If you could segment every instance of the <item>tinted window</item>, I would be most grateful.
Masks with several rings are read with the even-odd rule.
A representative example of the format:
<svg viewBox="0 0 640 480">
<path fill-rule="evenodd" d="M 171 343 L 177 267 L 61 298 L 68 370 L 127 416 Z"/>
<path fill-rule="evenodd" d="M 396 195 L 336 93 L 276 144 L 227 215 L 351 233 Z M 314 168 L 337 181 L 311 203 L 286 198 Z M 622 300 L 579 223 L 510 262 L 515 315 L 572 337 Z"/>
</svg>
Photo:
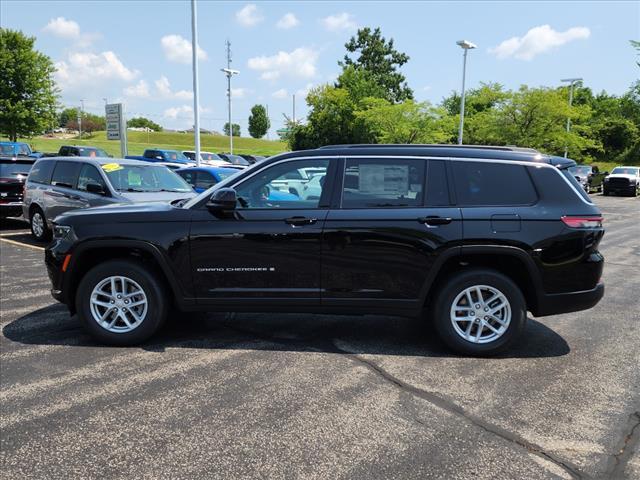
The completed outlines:
<svg viewBox="0 0 640 480">
<path fill-rule="evenodd" d="M 23 177 L 28 175 L 30 171 L 33 164 L 30 161 L 29 163 L 25 162 L 1 161 L 0 159 L 0 178 L 5 178 L 23 176 Z"/>
<path fill-rule="evenodd" d="M 202 172 L 197 172 L 196 188 L 208 189 L 209 188 L 217 183 L 216 179 L 209 173 L 200 171 Z"/>
<path fill-rule="evenodd" d="M 238 197 L 239 208 L 271 208 L 310 209 L 318 207 L 324 188 L 325 182 L 321 181 L 325 175 L 329 165 L 329 161 L 324 159 L 314 159 L 312 160 L 301 160 L 284 162 L 267 168 L 236 187 Z M 301 178 L 303 169 L 313 169 L 317 174 L 307 179 L 290 179 L 292 172 L 297 172 Z"/>
<path fill-rule="evenodd" d="M 475 162 L 463 162 L 453 161 L 452 166 L 454 171 L 456 192 L 458 203 L 462 205 L 478 206 L 501 205 L 524 205 L 534 203 L 538 198 L 529 176 L 524 166 L 503 163 Z"/>
<path fill-rule="evenodd" d="M 81 169 L 79 175 L 77 189 L 79 190 L 86 191 L 86 186 L 88 183 L 101 185 L 106 192 L 107 188 L 104 181 L 102 177 L 96 168 L 92 165 L 84 164 Z"/>
<path fill-rule="evenodd" d="M 68 156 L 69 154 L 69 148 L 67 147 L 61 147 L 59 151 L 59 155 L 62 156 Z"/>
<path fill-rule="evenodd" d="M 408 159 L 363 159 L 347 159 L 343 185 L 342 208 L 368 208 L 421 206 L 423 201 L 423 192 L 425 161 Z"/>
<path fill-rule="evenodd" d="M 44 184 L 49 184 L 55 163 L 54 161 L 39 161 L 34 164 L 31 170 L 29 175 L 28 180 L 32 182 Z"/>
<path fill-rule="evenodd" d="M 54 170 L 51 182 L 52 185 L 70 188 L 75 188 L 77 182 L 79 171 L 83 164 L 82 162 L 72 162 L 58 161 Z"/>
<path fill-rule="evenodd" d="M 445 162 L 441 160 L 430 160 L 429 163 L 427 178 L 426 197 L 426 205 L 431 206 L 446 206 L 450 204 L 447 181 Z"/>
<path fill-rule="evenodd" d="M 196 180 L 196 173 L 197 172 L 193 171 L 188 170 L 190 171 L 185 171 L 177 172 L 186 182 L 192 186 L 195 186 Z"/>
</svg>

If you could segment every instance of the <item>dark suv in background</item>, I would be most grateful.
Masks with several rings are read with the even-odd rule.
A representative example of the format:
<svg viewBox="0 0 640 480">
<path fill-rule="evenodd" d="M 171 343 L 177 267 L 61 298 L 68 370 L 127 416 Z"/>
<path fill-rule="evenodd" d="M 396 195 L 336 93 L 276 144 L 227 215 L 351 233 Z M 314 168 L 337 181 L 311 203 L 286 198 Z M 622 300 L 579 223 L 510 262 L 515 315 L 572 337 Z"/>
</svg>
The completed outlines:
<svg viewBox="0 0 640 480">
<path fill-rule="evenodd" d="M 45 252 L 54 297 L 68 306 L 99 341 L 119 345 L 141 343 L 158 330 L 172 306 L 184 310 L 301 312 L 419 316 L 429 322 L 449 347 L 464 354 L 483 355 L 496 353 L 514 344 L 523 331 L 528 313 L 543 316 L 591 308 L 603 297 L 604 287 L 600 280 L 604 261 L 597 247 L 604 233 L 601 215 L 569 170 L 575 161 L 507 148 L 440 146 L 331 146 L 272 157 L 236 174 L 185 203 L 119 206 L 66 213 L 55 221 L 53 242 Z M 293 172 L 311 172 L 307 181 L 319 187 L 319 195 L 272 195 Z"/>
</svg>

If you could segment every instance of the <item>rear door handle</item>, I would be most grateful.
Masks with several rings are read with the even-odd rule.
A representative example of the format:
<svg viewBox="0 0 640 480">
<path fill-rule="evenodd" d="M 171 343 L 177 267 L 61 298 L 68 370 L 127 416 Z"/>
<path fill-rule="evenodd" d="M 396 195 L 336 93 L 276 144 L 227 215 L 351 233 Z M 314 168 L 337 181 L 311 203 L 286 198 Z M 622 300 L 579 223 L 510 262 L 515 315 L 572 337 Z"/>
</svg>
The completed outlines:
<svg viewBox="0 0 640 480">
<path fill-rule="evenodd" d="M 451 217 L 428 216 L 426 217 L 422 217 L 418 219 L 419 222 L 432 227 L 449 224 L 453 221 Z"/>
<path fill-rule="evenodd" d="M 317 218 L 310 218 L 299 216 L 296 216 L 285 219 L 285 223 L 295 226 L 300 226 L 314 224 L 317 222 Z"/>
</svg>

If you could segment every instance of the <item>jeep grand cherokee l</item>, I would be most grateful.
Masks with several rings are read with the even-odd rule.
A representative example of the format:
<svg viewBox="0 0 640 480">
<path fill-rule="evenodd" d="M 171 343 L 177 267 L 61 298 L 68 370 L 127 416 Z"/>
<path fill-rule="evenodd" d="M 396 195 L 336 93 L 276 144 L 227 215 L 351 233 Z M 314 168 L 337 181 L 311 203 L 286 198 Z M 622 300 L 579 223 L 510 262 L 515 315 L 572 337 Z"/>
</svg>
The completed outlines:
<svg viewBox="0 0 640 480">
<path fill-rule="evenodd" d="M 430 322 L 448 347 L 465 354 L 488 355 L 508 348 L 523 333 L 528 311 L 539 316 L 589 309 L 603 297 L 604 285 L 600 282 L 604 260 L 597 247 L 604 233 L 600 212 L 567 169 L 576 163 L 570 160 L 502 147 L 404 146 L 338 146 L 282 154 L 258 163 L 219 183 L 194 198 L 179 204 L 146 204 L 106 207 L 66 213 L 55 220 L 53 243 L 46 249 L 46 262 L 54 296 L 76 314 L 93 336 L 105 343 L 124 345 L 145 341 L 161 326 L 171 306 L 181 310 L 301 312 L 419 316 Z M 324 176 L 319 197 L 307 199 L 295 196 L 280 200 L 269 196 L 275 184 L 294 173 L 311 169 Z"/>
</svg>

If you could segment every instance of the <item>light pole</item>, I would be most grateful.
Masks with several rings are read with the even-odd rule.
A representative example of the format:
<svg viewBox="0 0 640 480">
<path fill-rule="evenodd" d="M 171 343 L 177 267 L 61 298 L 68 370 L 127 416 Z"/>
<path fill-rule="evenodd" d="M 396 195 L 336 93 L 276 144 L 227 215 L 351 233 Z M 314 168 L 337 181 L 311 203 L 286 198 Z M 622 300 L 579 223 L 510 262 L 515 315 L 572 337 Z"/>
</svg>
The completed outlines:
<svg viewBox="0 0 640 480">
<path fill-rule="evenodd" d="M 81 104 L 81 108 L 78 116 L 79 134 L 79 138 L 82 139 L 82 120 L 84 108 L 84 100 L 82 99 L 80 100 Z"/>
<path fill-rule="evenodd" d="M 477 46 L 471 42 L 466 40 L 462 40 L 455 42 L 464 50 L 463 59 L 463 67 L 462 84 L 461 97 L 460 114 L 460 118 L 458 140 L 458 144 L 462 146 L 463 138 L 464 114 L 465 110 L 465 87 L 466 67 L 466 63 L 468 50 L 477 48 Z"/>
<path fill-rule="evenodd" d="M 574 85 L 579 82 L 583 80 L 582 78 L 571 78 L 567 79 L 561 79 L 561 82 L 569 82 L 569 108 L 571 109 L 573 98 L 573 93 Z M 569 133 L 571 124 L 570 116 L 567 116 L 566 129 L 567 133 Z M 568 154 L 568 145 L 565 145 L 564 158 L 567 158 Z"/>
<path fill-rule="evenodd" d="M 233 154 L 233 134 L 232 111 L 232 103 L 231 80 L 232 76 L 241 73 L 237 70 L 231 69 L 231 45 L 228 39 L 226 42 L 227 52 L 227 67 L 220 69 L 227 77 L 228 85 L 227 91 L 228 101 L 228 122 L 229 132 L 230 150 L 229 154 Z"/>
<path fill-rule="evenodd" d="M 194 134 L 195 152 L 196 164 L 199 168 L 201 159 L 200 154 L 200 133 L 199 122 L 200 118 L 199 113 L 199 90 L 197 46 L 198 41 L 197 30 L 197 8 L 195 0 L 191 0 L 192 39 L 192 72 L 193 80 L 194 102 Z"/>
</svg>

